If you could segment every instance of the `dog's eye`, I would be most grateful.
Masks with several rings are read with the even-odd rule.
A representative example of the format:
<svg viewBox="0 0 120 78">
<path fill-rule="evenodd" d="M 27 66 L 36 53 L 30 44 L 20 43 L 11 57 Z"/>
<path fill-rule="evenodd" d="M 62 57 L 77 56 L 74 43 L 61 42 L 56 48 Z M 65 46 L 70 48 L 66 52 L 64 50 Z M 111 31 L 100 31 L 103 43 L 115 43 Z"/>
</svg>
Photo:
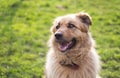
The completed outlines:
<svg viewBox="0 0 120 78">
<path fill-rule="evenodd" d="M 76 26 L 72 24 L 68 24 L 69 25 L 66 27 L 70 28 L 74 28 Z"/>
<path fill-rule="evenodd" d="M 60 25 L 58 25 L 57 24 L 56 29 L 59 29 L 60 27 Z"/>
</svg>

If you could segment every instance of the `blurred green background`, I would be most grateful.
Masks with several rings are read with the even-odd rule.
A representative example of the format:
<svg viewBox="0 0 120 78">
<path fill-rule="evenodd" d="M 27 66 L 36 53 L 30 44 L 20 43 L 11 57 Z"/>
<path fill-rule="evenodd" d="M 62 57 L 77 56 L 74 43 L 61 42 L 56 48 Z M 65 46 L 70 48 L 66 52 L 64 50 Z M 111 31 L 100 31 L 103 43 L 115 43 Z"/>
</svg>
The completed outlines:
<svg viewBox="0 0 120 78">
<path fill-rule="evenodd" d="M 90 27 L 90 31 L 92 32 L 93 37 L 96 41 L 97 45 L 97 48 L 96 48 L 98 52 L 101 57 L 102 63 L 102 69 L 100 75 L 104 78 L 120 78 L 120 0 L 0 0 L 0 78 L 43 78 L 44 72 L 46 54 L 48 49 L 47 44 L 50 34 L 49 30 L 55 17 L 71 13 L 76 13 L 82 11 L 88 12 L 92 17 L 93 23 L 94 24 Z"/>
</svg>

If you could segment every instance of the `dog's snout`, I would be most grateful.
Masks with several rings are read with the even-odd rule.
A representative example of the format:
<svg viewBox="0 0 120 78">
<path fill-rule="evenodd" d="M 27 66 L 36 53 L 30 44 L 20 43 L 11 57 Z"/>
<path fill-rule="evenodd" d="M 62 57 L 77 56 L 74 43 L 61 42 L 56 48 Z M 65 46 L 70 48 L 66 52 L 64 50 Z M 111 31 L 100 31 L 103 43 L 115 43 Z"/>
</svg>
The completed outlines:
<svg viewBox="0 0 120 78">
<path fill-rule="evenodd" d="M 55 34 L 56 39 L 59 39 L 57 40 L 62 39 L 63 35 L 61 32 L 59 32 Z"/>
</svg>

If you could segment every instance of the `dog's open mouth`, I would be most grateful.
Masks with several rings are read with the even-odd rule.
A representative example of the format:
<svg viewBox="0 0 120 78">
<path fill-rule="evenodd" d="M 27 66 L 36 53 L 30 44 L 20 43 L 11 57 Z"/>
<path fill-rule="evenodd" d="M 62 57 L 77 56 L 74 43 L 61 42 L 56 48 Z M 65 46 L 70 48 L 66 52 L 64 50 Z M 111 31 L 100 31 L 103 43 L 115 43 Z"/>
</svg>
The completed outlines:
<svg viewBox="0 0 120 78">
<path fill-rule="evenodd" d="M 59 42 L 59 48 L 61 52 L 65 52 L 65 51 L 69 50 L 74 47 L 76 43 L 76 39 L 74 38 L 69 42 L 64 40 Z"/>
</svg>

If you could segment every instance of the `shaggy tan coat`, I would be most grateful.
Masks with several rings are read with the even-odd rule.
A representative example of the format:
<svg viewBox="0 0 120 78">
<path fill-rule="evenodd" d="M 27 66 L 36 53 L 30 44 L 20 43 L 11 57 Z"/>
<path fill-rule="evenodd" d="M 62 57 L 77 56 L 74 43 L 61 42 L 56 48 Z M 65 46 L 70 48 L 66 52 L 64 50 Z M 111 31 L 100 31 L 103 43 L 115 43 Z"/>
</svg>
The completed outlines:
<svg viewBox="0 0 120 78">
<path fill-rule="evenodd" d="M 50 48 L 47 55 L 46 70 L 46 78 L 98 78 L 98 75 L 100 67 L 99 61 L 99 57 L 95 50 L 94 41 L 89 31 L 89 27 L 91 24 L 91 20 L 90 16 L 86 13 L 80 12 L 82 13 L 75 14 L 71 14 L 63 16 L 56 18 L 53 25 L 51 29 L 52 33 L 51 37 L 49 41 L 49 46 Z M 73 38 L 72 37 L 76 38 L 77 42 L 75 46 L 71 49 L 65 52 L 61 52 L 58 47 L 59 47 L 59 44 L 56 42 L 54 34 L 59 31 L 63 32 L 65 39 L 69 41 Z M 66 26 L 68 22 L 73 23 L 76 27 L 76 28 L 69 30 L 71 29 L 66 28 Z M 61 28 L 58 30 L 54 27 L 59 23 L 61 23 Z"/>
</svg>

